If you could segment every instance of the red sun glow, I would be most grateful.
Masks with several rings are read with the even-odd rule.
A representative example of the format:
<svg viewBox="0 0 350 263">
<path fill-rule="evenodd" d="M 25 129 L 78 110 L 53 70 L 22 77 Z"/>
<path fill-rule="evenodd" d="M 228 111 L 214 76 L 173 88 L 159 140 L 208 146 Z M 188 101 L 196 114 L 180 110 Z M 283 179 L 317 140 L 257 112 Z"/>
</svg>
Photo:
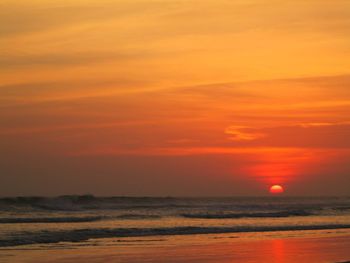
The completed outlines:
<svg viewBox="0 0 350 263">
<path fill-rule="evenodd" d="M 284 188 L 282 186 L 278 185 L 274 185 L 270 187 L 270 190 L 269 190 L 271 194 L 280 194 L 284 192 Z"/>
</svg>

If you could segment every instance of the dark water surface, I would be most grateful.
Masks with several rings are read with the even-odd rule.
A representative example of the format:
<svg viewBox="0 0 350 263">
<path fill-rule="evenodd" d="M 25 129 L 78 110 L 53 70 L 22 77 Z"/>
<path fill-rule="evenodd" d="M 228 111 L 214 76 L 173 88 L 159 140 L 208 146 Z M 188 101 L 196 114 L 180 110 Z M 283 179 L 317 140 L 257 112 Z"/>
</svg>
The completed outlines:
<svg viewBox="0 0 350 263">
<path fill-rule="evenodd" d="M 174 198 L 128 197 L 96 197 L 88 195 L 86 196 L 65 196 L 53 198 L 39 197 L 28 197 L 4 198 L 0 199 L 0 247 L 11 247 L 19 245 L 40 244 L 51 244 L 61 242 L 83 242 L 90 239 L 121 237 L 167 236 L 178 235 L 230 233 L 307 230 L 338 229 L 350 228 L 350 198 L 344 197 L 295 198 L 289 197 L 258 197 L 198 198 Z"/>
</svg>

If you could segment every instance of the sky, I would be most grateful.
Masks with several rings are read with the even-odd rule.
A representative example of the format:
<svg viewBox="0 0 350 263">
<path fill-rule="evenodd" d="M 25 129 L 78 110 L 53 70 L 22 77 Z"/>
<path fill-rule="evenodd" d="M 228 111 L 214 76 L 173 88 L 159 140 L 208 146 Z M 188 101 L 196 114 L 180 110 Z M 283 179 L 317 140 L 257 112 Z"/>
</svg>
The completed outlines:
<svg viewBox="0 0 350 263">
<path fill-rule="evenodd" d="M 81 194 L 147 196 L 232 196 L 267 195 L 270 185 L 279 184 L 285 188 L 285 195 L 350 195 L 350 2 L 346 0 L 282 0 L 167 0 L 1 0 L 0 7 L 0 196 Z"/>
</svg>

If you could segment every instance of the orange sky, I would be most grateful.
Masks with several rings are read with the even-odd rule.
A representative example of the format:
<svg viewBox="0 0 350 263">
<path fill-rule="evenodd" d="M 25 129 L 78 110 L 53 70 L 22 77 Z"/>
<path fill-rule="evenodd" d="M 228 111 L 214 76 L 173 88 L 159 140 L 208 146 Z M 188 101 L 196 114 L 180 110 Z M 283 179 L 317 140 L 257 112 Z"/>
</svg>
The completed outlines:
<svg viewBox="0 0 350 263">
<path fill-rule="evenodd" d="M 21 1 L 5 0 L 0 3 L 0 174 L 1 178 L 0 191 L 2 195 L 42 194 L 46 195 L 88 193 L 103 195 L 247 195 L 266 194 L 271 184 L 283 184 L 290 195 L 325 195 L 350 194 L 350 33 L 350 2 L 314 0 L 307 1 L 219 0 L 186 1 L 178 0 L 160 1 L 148 0 L 25 0 Z"/>
</svg>

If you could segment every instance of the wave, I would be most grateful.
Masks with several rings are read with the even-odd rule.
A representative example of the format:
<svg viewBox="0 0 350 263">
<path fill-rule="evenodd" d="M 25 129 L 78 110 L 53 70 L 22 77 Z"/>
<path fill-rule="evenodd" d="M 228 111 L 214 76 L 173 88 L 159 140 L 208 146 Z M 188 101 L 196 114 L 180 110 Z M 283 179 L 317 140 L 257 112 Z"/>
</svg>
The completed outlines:
<svg viewBox="0 0 350 263">
<path fill-rule="evenodd" d="M 159 219 L 162 217 L 158 215 L 151 215 L 135 214 L 123 214 L 118 216 L 117 216 L 114 218 L 121 219 L 137 219 L 135 220 L 139 219 L 141 220 L 144 219 Z"/>
<path fill-rule="evenodd" d="M 97 200 L 97 198 L 93 196 L 87 195 L 82 196 L 69 196 L 51 197 L 53 198 L 47 197 L 24 197 L 2 198 L 0 200 L 0 207 L 3 209 L 20 208 L 27 207 L 36 209 L 47 210 L 70 211 L 77 210 L 81 207 L 93 207 Z"/>
<path fill-rule="evenodd" d="M 283 197 L 279 198 L 263 197 L 256 198 L 252 197 L 242 198 L 238 197 L 216 198 L 186 198 L 164 197 L 126 197 L 121 196 L 113 197 L 96 197 L 92 195 L 67 195 L 55 197 L 20 197 L 0 198 L 0 211 L 27 211 L 31 210 L 40 211 L 71 211 L 94 210 L 100 210 L 145 209 L 149 210 L 190 209 L 191 212 L 194 209 L 202 211 L 226 211 L 230 214 L 230 211 L 239 211 L 243 212 L 262 211 L 297 210 L 302 209 L 315 212 L 336 207 L 336 211 L 345 212 L 349 209 L 350 198 L 345 197 L 341 198 L 296 198 Z"/>
<path fill-rule="evenodd" d="M 313 213 L 305 211 L 306 210 L 296 210 L 294 211 L 290 211 L 268 212 L 246 213 L 219 213 L 215 214 L 211 213 L 198 213 L 196 214 L 192 213 L 186 214 L 182 214 L 180 215 L 184 217 L 187 218 L 210 219 L 229 219 L 250 218 L 273 218 L 271 217 L 278 218 L 284 217 L 299 216 L 309 216 L 313 215 Z"/>
<path fill-rule="evenodd" d="M 0 218 L 0 224 L 5 224 L 26 223 L 75 223 L 88 222 L 92 222 L 99 221 L 104 219 L 104 217 L 98 216 L 90 216 L 86 217 L 29 217 L 23 218 L 25 217 L 18 218 L 20 217 L 14 218 Z"/>
<path fill-rule="evenodd" d="M 340 211 L 346 211 L 350 210 L 350 206 L 342 206 L 340 207 L 334 207 L 333 210 Z"/>
<path fill-rule="evenodd" d="M 21 245 L 42 244 L 65 242 L 79 242 L 86 241 L 90 239 L 121 237 L 134 237 L 155 236 L 178 235 L 207 234 L 233 233 L 252 232 L 286 231 L 311 230 L 336 229 L 346 229 L 350 228 L 350 224 L 325 224 L 323 225 L 306 225 L 284 226 L 274 226 L 270 227 L 266 226 L 225 227 L 183 227 L 161 228 L 130 228 L 108 229 L 83 229 L 58 231 L 24 232 L 22 236 L 17 236 L 5 239 L 0 239 L 0 247 L 8 247 Z"/>
<path fill-rule="evenodd" d="M 14 217 L 0 218 L 0 224 L 6 224 L 27 223 L 75 223 L 92 222 L 111 219 L 130 220 L 154 219 L 158 219 L 163 218 L 158 215 L 136 214 L 123 214 L 116 216 L 112 217 L 102 216 L 90 216 L 76 217 L 78 216 L 70 217 Z"/>
<path fill-rule="evenodd" d="M 156 219 L 160 219 L 163 217 L 159 215 L 149 214 L 135 214 L 131 213 L 129 214 L 123 214 L 116 216 L 86 216 L 80 217 L 76 216 L 68 217 L 10 217 L 0 218 L 0 224 L 32 223 L 73 223 L 92 222 L 110 219 L 131 220 Z M 179 215 L 186 218 L 203 219 L 228 219 L 251 218 L 276 218 L 298 216 L 310 216 L 315 214 L 302 210 L 297 210 L 293 211 L 268 212 L 250 213 L 183 213 Z"/>
<path fill-rule="evenodd" d="M 67 196 L 51 197 L 22 197 L 0 198 L 0 210 L 10 210 L 16 208 L 23 209 L 24 207 L 29 208 L 52 211 L 69 211 L 84 210 L 107 209 L 154 209 L 176 207 L 182 207 L 183 205 L 172 204 L 173 200 L 179 200 L 171 197 L 96 197 L 92 195 L 65 195 Z"/>
</svg>

